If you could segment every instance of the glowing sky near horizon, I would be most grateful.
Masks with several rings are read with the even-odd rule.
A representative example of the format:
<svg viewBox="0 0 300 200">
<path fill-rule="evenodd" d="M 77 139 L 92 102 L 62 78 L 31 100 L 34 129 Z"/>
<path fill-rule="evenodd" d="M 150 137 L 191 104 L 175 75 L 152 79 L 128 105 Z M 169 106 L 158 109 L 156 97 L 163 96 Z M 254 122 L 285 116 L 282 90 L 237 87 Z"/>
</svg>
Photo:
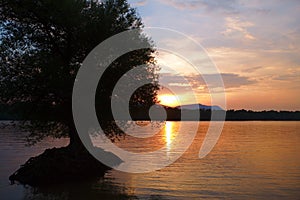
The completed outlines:
<svg viewBox="0 0 300 200">
<path fill-rule="evenodd" d="M 228 109 L 238 109 L 267 110 L 271 109 L 280 110 L 300 110 L 300 1 L 294 0 L 283 1 L 279 0 L 262 1 L 258 0 L 216 0 L 212 1 L 204 0 L 129 0 L 133 7 L 136 7 L 146 27 L 161 27 L 174 29 L 191 37 L 204 47 L 222 74 L 225 85 Z M 162 53 L 158 57 L 158 62 L 166 61 L 176 63 L 177 74 L 162 69 L 161 75 L 169 78 L 169 83 L 183 88 L 180 94 L 183 98 L 185 94 L 184 85 L 177 79 L 182 70 L 187 73 L 185 64 L 180 62 L 173 57 Z M 201 80 L 197 82 L 197 78 L 192 72 L 189 76 L 194 80 L 193 84 L 198 86 L 197 98 L 200 104 L 210 104 L 210 97 L 205 85 Z M 183 103 L 195 103 L 186 98 Z M 179 40 L 177 45 L 181 45 Z M 164 90 L 160 95 L 164 95 Z"/>
</svg>

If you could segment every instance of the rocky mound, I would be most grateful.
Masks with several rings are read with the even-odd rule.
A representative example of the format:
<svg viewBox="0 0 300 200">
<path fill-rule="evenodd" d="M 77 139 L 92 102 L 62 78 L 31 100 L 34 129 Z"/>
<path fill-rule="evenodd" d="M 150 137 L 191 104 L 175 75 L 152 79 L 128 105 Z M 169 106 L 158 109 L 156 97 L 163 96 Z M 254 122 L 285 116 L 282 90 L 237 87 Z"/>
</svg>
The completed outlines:
<svg viewBox="0 0 300 200">
<path fill-rule="evenodd" d="M 85 179 L 96 178 L 104 175 L 107 170 L 111 169 L 97 160 L 85 150 L 85 151 L 76 152 L 76 153 L 67 147 L 61 148 L 54 148 L 45 150 L 45 152 L 38 156 L 30 158 L 27 162 L 23 165 L 13 174 L 8 179 L 13 183 L 16 181 L 22 184 L 35 185 L 39 185 L 55 183 L 67 182 L 81 180 Z M 116 164 L 121 164 L 122 160 L 115 156 Z"/>
</svg>

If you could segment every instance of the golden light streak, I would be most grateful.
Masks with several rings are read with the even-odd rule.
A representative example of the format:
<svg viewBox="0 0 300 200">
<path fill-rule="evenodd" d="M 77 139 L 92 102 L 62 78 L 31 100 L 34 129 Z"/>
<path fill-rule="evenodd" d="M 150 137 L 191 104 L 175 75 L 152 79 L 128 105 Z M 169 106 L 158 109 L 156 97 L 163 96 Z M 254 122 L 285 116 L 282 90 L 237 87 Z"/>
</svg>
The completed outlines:
<svg viewBox="0 0 300 200">
<path fill-rule="evenodd" d="M 172 122 L 167 121 L 165 125 L 165 140 L 168 151 L 170 148 L 170 146 L 172 142 L 172 136 L 173 126 Z"/>
</svg>

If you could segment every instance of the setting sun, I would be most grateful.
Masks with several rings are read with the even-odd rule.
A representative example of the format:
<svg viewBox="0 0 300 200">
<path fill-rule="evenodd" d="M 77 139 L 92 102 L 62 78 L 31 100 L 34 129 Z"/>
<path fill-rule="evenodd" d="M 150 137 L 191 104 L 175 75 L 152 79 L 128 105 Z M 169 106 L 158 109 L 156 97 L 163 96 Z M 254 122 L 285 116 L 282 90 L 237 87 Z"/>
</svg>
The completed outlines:
<svg viewBox="0 0 300 200">
<path fill-rule="evenodd" d="M 160 103 L 161 104 L 167 106 L 174 107 L 179 105 L 179 103 L 176 97 L 177 96 L 166 94 L 164 95 L 160 95 L 159 94 L 158 99 Z"/>
</svg>

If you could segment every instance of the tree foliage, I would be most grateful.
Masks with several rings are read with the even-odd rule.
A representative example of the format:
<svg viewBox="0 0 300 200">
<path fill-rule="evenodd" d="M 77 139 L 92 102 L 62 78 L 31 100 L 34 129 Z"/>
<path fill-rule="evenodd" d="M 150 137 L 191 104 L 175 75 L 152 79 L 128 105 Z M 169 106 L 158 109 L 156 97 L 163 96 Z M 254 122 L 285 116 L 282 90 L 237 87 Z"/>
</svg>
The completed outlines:
<svg viewBox="0 0 300 200">
<path fill-rule="evenodd" d="M 69 135 L 72 141 L 76 141 L 76 131 L 72 116 L 72 93 L 73 85 L 77 72 L 85 58 L 92 49 L 107 38 L 123 31 L 140 28 L 139 39 L 147 42 L 153 47 L 151 40 L 142 34 L 143 25 L 140 18 L 134 9 L 130 7 L 126 0 L 109 0 L 102 2 L 83 0 L 62 0 L 58 1 L 48 0 L 1 0 L 0 9 L 0 104 L 11 104 L 22 103 L 31 108 L 22 113 L 24 119 L 30 119 L 24 126 L 31 133 L 30 137 L 33 142 L 41 140 L 46 136 L 60 137 Z M 140 102 L 148 106 L 156 102 L 156 91 L 158 90 L 156 73 L 158 69 L 155 64 L 153 55 L 154 49 L 150 48 L 129 53 L 118 58 L 109 68 L 101 79 L 97 91 L 97 109 L 100 113 L 98 118 L 110 118 L 110 99 L 114 86 L 120 77 L 129 70 L 141 64 L 146 64 L 142 71 L 143 76 L 135 78 L 145 78 L 150 79 L 152 83 L 141 88 L 134 93 L 132 100 L 133 104 Z M 34 120 L 32 116 L 38 116 L 38 121 Z"/>
</svg>

